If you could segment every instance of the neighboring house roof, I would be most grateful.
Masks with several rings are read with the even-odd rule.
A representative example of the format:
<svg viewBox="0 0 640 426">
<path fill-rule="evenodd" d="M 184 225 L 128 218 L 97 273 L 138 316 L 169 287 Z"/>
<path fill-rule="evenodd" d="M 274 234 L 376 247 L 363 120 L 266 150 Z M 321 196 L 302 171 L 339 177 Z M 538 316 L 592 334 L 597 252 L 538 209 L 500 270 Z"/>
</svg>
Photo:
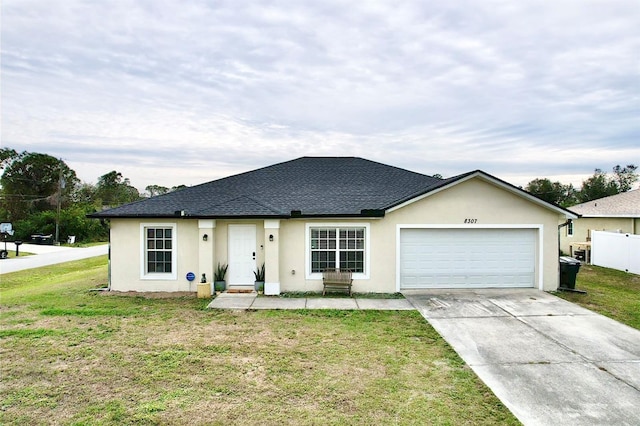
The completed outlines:
<svg viewBox="0 0 640 426">
<path fill-rule="evenodd" d="M 584 217 L 640 217 L 640 189 L 634 190 L 590 201 L 569 208 Z"/>
<path fill-rule="evenodd" d="M 232 176 L 121 206 L 90 215 L 95 218 L 153 218 L 183 216 L 198 218 L 278 218 L 301 217 L 382 217 L 386 211 L 402 205 L 475 176 L 481 176 L 537 203 L 573 217 L 571 212 L 540 200 L 520 189 L 480 171 L 475 171 L 447 179 L 441 179 L 356 157 L 303 157 L 297 159 Z"/>
</svg>

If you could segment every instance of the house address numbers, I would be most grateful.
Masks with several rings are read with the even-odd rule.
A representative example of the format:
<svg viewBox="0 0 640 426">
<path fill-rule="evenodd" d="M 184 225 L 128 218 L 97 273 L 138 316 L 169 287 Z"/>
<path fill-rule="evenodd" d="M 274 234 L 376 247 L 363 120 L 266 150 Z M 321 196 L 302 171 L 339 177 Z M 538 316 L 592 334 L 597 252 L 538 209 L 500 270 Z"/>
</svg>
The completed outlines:
<svg viewBox="0 0 640 426">
<path fill-rule="evenodd" d="M 466 218 L 465 220 L 464 218 L 464 223 L 467 224 L 476 224 L 478 220 L 477 218 Z"/>
</svg>

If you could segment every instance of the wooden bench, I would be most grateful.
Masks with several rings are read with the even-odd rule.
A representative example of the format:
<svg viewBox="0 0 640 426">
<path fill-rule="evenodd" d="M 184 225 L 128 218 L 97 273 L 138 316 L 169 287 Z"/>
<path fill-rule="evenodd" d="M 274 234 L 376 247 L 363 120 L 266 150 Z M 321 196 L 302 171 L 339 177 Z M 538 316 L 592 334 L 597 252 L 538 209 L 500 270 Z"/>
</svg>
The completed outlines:
<svg viewBox="0 0 640 426">
<path fill-rule="evenodd" d="M 352 295 L 351 291 L 352 283 L 352 274 L 351 270 L 347 269 L 335 268 L 330 268 L 323 271 L 323 296 L 325 295 L 327 290 L 347 290 L 350 296 Z"/>
</svg>

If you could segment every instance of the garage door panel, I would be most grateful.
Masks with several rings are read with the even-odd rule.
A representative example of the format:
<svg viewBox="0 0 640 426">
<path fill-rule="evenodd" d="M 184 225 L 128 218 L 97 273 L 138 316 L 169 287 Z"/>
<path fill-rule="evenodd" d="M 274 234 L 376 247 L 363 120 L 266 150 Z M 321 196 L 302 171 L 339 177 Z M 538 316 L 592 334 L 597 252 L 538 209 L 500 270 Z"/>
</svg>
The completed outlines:
<svg viewBox="0 0 640 426">
<path fill-rule="evenodd" d="M 421 288 L 476 288 L 499 287 L 533 287 L 535 276 L 535 251 L 537 230 L 533 229 L 402 229 L 400 237 L 400 285 L 402 289 Z"/>
</svg>

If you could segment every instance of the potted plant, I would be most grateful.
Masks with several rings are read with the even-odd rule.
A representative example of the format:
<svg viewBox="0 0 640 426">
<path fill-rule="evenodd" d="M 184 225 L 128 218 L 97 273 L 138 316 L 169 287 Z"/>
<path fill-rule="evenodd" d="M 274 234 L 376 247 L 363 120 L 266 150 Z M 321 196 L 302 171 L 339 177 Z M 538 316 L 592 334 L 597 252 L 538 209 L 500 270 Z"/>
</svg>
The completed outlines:
<svg viewBox="0 0 640 426">
<path fill-rule="evenodd" d="M 265 264 L 263 263 L 261 267 L 257 268 L 254 272 L 255 280 L 254 287 L 256 291 L 263 291 L 264 289 L 265 273 Z"/>
<path fill-rule="evenodd" d="M 219 261 L 217 267 L 214 273 L 214 285 L 215 291 L 225 291 L 226 287 L 225 277 L 228 268 L 228 264 L 222 264 L 221 265 Z"/>
</svg>

